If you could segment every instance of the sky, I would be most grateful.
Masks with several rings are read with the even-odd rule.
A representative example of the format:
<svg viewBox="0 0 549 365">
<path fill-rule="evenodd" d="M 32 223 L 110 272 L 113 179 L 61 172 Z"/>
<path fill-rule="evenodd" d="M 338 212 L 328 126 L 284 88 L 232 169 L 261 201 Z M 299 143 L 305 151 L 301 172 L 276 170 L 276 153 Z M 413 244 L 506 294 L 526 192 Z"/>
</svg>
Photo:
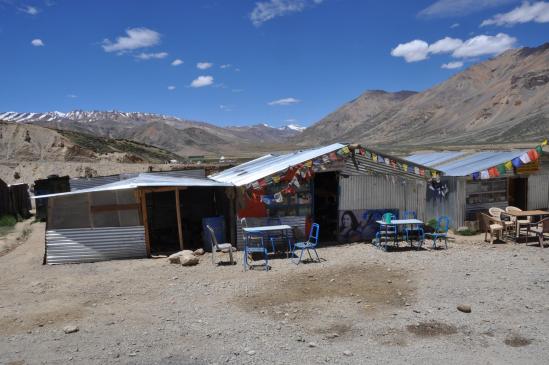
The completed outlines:
<svg viewBox="0 0 549 365">
<path fill-rule="evenodd" d="M 222 125 L 248 125 L 262 123 L 277 126 L 289 124 L 310 125 L 367 90 L 425 90 L 476 63 L 499 54 L 510 48 L 538 46 L 549 40 L 549 1 L 479 0 L 372 1 L 368 0 L 187 0 L 183 1 L 79 0 L 0 0 L 0 111 L 33 112 L 83 110 L 113 110 L 157 113 Z"/>
</svg>

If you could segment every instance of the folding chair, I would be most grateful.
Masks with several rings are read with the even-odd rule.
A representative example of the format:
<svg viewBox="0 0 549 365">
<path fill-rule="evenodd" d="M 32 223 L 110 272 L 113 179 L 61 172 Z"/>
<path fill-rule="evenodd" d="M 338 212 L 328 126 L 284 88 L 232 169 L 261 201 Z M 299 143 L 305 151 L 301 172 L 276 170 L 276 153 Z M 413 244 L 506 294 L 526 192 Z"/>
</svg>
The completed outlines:
<svg viewBox="0 0 549 365">
<path fill-rule="evenodd" d="M 313 223 L 310 230 L 309 236 L 307 241 L 303 242 L 298 242 L 293 245 L 293 249 L 291 259 L 297 266 L 302 260 L 303 253 L 306 249 L 311 260 L 314 261 L 314 260 L 309 250 L 313 250 L 317 258 L 318 262 L 320 262 L 319 256 L 316 250 L 318 244 L 319 230 L 319 224 Z M 296 250 L 301 250 L 299 258 L 296 263 L 293 259 Z"/>
<path fill-rule="evenodd" d="M 448 238 L 448 234 L 449 226 L 450 222 L 448 216 L 442 216 L 437 219 L 437 222 L 434 233 L 425 233 L 425 236 L 429 236 L 433 241 L 433 248 L 436 248 L 436 241 L 440 239 L 441 243 L 444 239 L 446 249 L 448 248 L 447 244 Z"/>
</svg>

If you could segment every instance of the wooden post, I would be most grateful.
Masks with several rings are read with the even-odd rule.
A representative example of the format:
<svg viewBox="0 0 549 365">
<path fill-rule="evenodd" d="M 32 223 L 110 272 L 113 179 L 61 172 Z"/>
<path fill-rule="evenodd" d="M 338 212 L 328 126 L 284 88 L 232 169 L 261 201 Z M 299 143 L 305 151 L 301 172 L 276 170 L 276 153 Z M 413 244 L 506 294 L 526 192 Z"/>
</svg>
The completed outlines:
<svg viewBox="0 0 549 365">
<path fill-rule="evenodd" d="M 87 193 L 87 197 L 88 209 L 89 220 L 90 228 L 94 228 L 93 217 L 94 219 L 93 214 L 91 208 L 91 203 L 92 205 L 91 198 L 92 200 L 91 193 Z"/>
<path fill-rule="evenodd" d="M 148 221 L 148 216 L 146 200 L 146 193 L 142 191 L 139 191 L 139 197 L 141 205 L 142 218 L 144 227 L 145 240 L 146 246 L 147 256 L 150 257 L 151 255 L 150 241 L 149 234 L 150 236 Z"/>
<path fill-rule="evenodd" d="M 175 190 L 176 200 L 175 198 L 176 209 L 177 221 L 180 250 L 184 250 L 183 238 L 183 234 L 181 218 L 180 203 L 180 192 L 178 188 L 176 188 Z"/>
</svg>

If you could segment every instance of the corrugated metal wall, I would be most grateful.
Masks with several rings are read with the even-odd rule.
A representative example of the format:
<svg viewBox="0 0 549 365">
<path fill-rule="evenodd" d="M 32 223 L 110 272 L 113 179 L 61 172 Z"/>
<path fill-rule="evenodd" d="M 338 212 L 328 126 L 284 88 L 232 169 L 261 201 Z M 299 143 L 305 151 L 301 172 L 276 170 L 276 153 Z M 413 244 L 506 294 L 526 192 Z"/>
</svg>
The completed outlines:
<svg viewBox="0 0 549 365">
<path fill-rule="evenodd" d="M 549 174 L 533 174 L 528 177 L 528 197 L 527 195 L 528 203 L 528 209 L 544 209 L 549 208 Z"/>
<path fill-rule="evenodd" d="M 142 258 L 147 256 L 143 226 L 134 226 L 132 227 L 120 227 L 98 228 L 92 229 L 88 228 L 66 229 L 50 230 L 46 231 L 46 264 L 80 263 L 119 259 Z"/>
<path fill-rule="evenodd" d="M 294 234 L 297 233 L 298 238 L 302 238 L 305 233 L 305 229 L 306 217 L 302 216 L 285 216 L 280 218 L 282 224 L 291 226 L 295 228 L 301 232 L 296 232 L 290 231 L 289 234 L 293 244 L 294 241 Z M 237 219 L 237 248 L 241 251 L 244 247 L 243 236 L 243 232 L 240 220 L 241 219 Z M 249 227 L 259 226 L 263 226 L 267 225 L 268 217 L 260 218 L 246 218 Z M 270 247 L 270 242 L 264 242 L 267 247 Z M 276 243 L 279 245 L 281 243 Z"/>
<path fill-rule="evenodd" d="M 380 209 L 398 209 L 401 213 L 406 210 L 411 210 L 416 211 L 419 219 L 425 219 L 426 205 L 426 194 L 427 184 L 425 180 L 404 178 L 394 175 L 352 175 L 346 178 L 340 175 L 339 181 L 340 187 L 339 206 L 339 210 Z"/>
<path fill-rule="evenodd" d="M 444 198 L 431 199 L 426 201 L 426 209 L 425 213 L 427 221 L 441 216 L 448 216 L 450 219 L 450 225 L 456 228 L 463 225 L 465 220 L 466 198 L 466 181 L 465 177 L 442 177 L 440 182 L 447 184 L 449 191 L 448 195 Z"/>
</svg>

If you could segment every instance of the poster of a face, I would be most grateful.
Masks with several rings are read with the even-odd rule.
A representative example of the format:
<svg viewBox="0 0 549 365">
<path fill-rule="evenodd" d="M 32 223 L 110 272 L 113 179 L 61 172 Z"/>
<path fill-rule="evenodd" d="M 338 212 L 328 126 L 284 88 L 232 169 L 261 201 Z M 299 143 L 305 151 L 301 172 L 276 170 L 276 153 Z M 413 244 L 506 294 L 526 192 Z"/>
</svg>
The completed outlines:
<svg viewBox="0 0 549 365">
<path fill-rule="evenodd" d="M 370 241 L 374 238 L 376 233 L 379 229 L 379 225 L 375 221 L 381 220 L 382 214 L 389 212 L 398 217 L 398 209 L 366 209 L 364 210 L 347 210 L 339 212 L 338 242 L 343 243 Z"/>
</svg>

